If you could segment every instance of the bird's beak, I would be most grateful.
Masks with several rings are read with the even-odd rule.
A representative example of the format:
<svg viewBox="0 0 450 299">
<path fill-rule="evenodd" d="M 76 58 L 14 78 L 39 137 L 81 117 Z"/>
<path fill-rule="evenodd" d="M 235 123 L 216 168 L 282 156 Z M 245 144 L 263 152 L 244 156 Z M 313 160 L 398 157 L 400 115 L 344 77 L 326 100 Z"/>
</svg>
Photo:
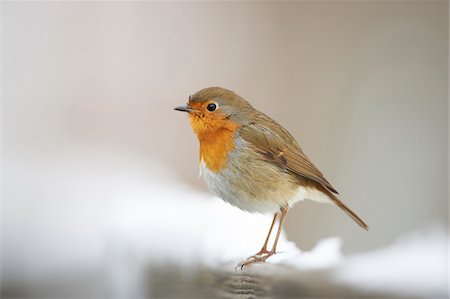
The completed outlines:
<svg viewBox="0 0 450 299">
<path fill-rule="evenodd" d="M 179 106 L 174 108 L 174 110 L 185 112 L 191 112 L 192 110 L 192 108 L 187 105 L 183 106 Z"/>
</svg>

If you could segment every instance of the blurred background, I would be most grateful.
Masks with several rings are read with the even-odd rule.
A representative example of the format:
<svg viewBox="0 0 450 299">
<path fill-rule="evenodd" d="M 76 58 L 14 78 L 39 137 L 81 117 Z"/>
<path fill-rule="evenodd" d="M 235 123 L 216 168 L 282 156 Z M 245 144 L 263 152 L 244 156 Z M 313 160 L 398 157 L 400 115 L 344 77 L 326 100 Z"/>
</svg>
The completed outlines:
<svg viewBox="0 0 450 299">
<path fill-rule="evenodd" d="M 3 137 L 1 234 L 2 297 L 138 297 L 144 294 L 142 269 L 154 262 L 164 265 L 199 265 L 207 258 L 227 263 L 254 253 L 258 250 L 270 223 L 270 217 L 248 214 L 228 206 L 209 193 L 198 175 L 198 143 L 189 126 L 186 115 L 173 111 L 173 107 L 186 103 L 188 95 L 207 86 L 221 86 L 235 91 L 288 129 L 341 195 L 342 199 L 370 225 L 370 232 L 363 231 L 335 206 L 304 202 L 291 209 L 286 224 L 287 245 L 309 252 L 324 238 L 339 237 L 343 256 L 360 255 L 390 246 L 406 235 L 413 233 L 424 240 L 431 235 L 443 236 L 435 268 L 430 270 L 441 283 L 436 287 L 440 295 L 447 282 L 448 154 L 448 1 L 317 1 L 296 2 L 2 2 L 1 7 L 2 46 L 2 133 Z"/>
</svg>

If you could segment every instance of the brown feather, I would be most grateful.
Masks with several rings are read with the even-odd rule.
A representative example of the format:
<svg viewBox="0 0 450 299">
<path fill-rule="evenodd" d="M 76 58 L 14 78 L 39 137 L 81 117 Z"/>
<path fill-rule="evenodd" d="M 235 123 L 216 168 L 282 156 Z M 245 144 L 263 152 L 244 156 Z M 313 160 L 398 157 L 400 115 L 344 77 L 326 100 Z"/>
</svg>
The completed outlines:
<svg viewBox="0 0 450 299">
<path fill-rule="evenodd" d="M 305 155 L 293 137 L 283 128 L 268 117 L 258 112 L 259 119 L 257 123 L 251 123 L 243 127 L 239 130 L 241 137 L 254 146 L 255 150 L 259 152 L 267 161 L 275 164 L 282 168 L 291 172 L 296 175 L 315 181 L 324 186 L 334 193 L 338 193 L 322 174 Z"/>
<path fill-rule="evenodd" d="M 326 188 L 322 186 L 321 185 L 318 189 L 323 192 L 327 194 L 334 204 L 335 204 L 341 209 L 350 217 L 360 226 L 366 230 L 368 231 L 369 228 L 367 224 L 354 212 L 341 201 L 331 192 Z"/>
</svg>

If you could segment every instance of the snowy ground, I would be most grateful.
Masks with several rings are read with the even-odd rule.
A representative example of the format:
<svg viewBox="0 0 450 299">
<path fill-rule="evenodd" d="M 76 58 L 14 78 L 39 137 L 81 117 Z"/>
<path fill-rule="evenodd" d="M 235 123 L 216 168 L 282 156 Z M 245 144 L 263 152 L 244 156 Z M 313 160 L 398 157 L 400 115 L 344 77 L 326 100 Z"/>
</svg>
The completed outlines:
<svg viewBox="0 0 450 299">
<path fill-rule="evenodd" d="M 108 169 L 109 157 L 97 158 L 84 157 L 80 160 L 63 159 L 52 164 L 30 166 L 30 161 L 15 160 L 7 176 L 2 218 L 2 273 L 3 295 L 19 295 L 23 298 L 58 294 L 62 297 L 71 294 L 86 297 L 99 297 L 118 298 L 143 296 L 145 276 L 149 268 L 170 264 L 189 269 L 201 266 L 223 271 L 233 271 L 234 265 L 260 248 L 271 221 L 271 215 L 254 215 L 242 212 L 207 194 L 199 193 L 185 186 L 174 188 L 174 184 L 181 185 L 161 170 L 158 179 L 147 174 L 148 165 L 131 165 L 129 172 L 122 164 L 119 169 Z M 448 237 L 444 229 L 434 227 L 415 232 L 400 238 L 390 246 L 352 256 L 343 256 L 340 251 L 341 241 L 337 238 L 321 240 L 311 252 L 302 252 L 282 234 L 278 249 L 284 253 L 271 257 L 269 263 L 286 265 L 301 272 L 301 279 L 312 284 L 320 284 L 320 280 L 316 281 L 317 273 L 326 273 L 332 283 L 368 291 L 379 290 L 398 295 L 428 298 L 446 298 L 448 289 Z M 94 162 L 101 166 L 86 174 L 86 165 Z M 270 272 L 270 267 L 264 266 L 249 270 L 263 273 Z"/>
</svg>

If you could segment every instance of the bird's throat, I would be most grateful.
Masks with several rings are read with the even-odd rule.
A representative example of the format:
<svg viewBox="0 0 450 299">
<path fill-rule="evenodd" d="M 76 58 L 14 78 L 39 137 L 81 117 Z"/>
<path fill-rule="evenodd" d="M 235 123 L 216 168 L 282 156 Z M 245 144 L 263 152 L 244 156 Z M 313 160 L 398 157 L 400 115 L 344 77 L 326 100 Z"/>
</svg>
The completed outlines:
<svg viewBox="0 0 450 299">
<path fill-rule="evenodd" d="M 228 153 L 235 148 L 234 138 L 239 127 L 239 124 L 230 120 L 219 114 L 215 114 L 207 115 L 203 114 L 199 115 L 191 114 L 189 116 L 191 127 L 198 137 L 200 145 L 200 161 L 204 162 L 208 169 L 214 172 L 218 172 L 227 166 Z"/>
</svg>

